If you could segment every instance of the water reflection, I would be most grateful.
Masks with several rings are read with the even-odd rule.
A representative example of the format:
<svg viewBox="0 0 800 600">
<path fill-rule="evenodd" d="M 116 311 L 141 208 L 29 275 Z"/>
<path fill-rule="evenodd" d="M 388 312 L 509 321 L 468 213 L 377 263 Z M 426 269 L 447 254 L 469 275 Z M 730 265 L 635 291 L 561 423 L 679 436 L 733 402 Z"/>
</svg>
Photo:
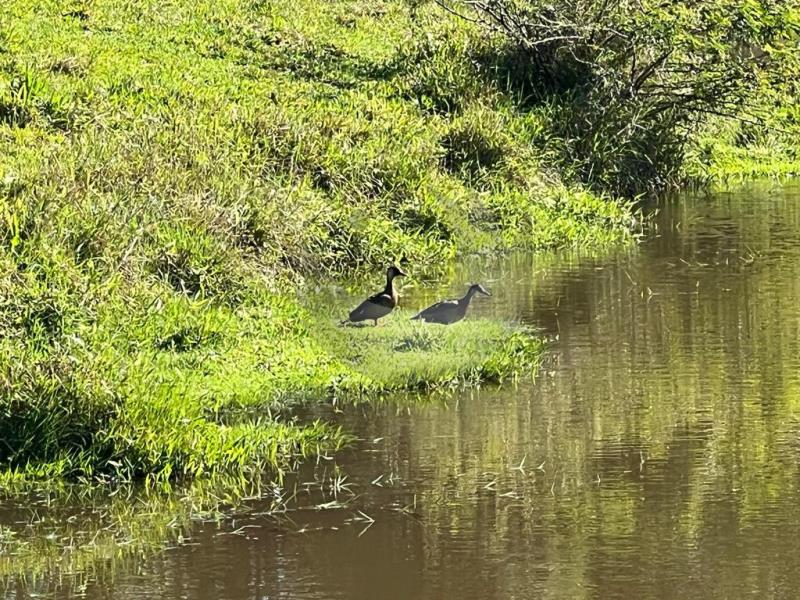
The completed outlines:
<svg viewBox="0 0 800 600">
<path fill-rule="evenodd" d="M 398 403 L 354 407 L 334 417 L 362 438 L 355 448 L 309 467 L 296 480 L 298 498 L 281 523 L 254 512 L 224 524 L 197 527 L 189 545 L 167 551 L 102 584 L 89 583 L 82 591 L 88 598 L 388 598 L 564 598 L 795 597 L 800 580 L 800 188 L 786 186 L 670 203 L 660 211 L 657 234 L 638 248 L 600 259 L 567 254 L 550 259 L 523 257 L 462 266 L 450 292 L 470 280 L 491 278 L 494 301 L 476 304 L 472 313 L 517 318 L 542 328 L 556 340 L 539 380 L 500 390 L 479 390 L 427 406 Z M 423 305 L 444 291 L 419 293 L 408 302 Z M 59 594 L 67 597 L 76 591 L 66 585 Z"/>
</svg>

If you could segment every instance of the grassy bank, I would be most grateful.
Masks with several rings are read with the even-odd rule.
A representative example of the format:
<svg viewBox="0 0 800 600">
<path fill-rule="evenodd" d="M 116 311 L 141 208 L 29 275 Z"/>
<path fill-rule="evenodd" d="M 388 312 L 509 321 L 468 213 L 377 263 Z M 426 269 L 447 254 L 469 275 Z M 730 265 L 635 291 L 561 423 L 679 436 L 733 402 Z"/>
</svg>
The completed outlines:
<svg viewBox="0 0 800 600">
<path fill-rule="evenodd" d="M 324 423 L 300 424 L 282 417 L 284 407 L 307 401 L 345 401 L 388 392 L 500 380 L 535 366 L 542 344 L 513 326 L 477 320 L 447 329 L 411 324 L 400 314 L 380 328 L 340 328 L 326 315 L 312 315 L 292 300 L 264 292 L 253 305 L 232 308 L 170 295 L 160 299 L 161 308 L 120 306 L 90 324 L 75 326 L 69 338 L 47 345 L 37 337 L 38 348 L 4 340 L 5 447 L 2 454 L 7 465 L 27 476 L 46 477 L 61 476 L 170 479 L 177 476 L 269 471 L 278 474 L 299 458 L 337 448 L 347 436 Z"/>
<path fill-rule="evenodd" d="M 12 0 L 0 16 L 0 436 L 0 464 L 6 469 L 36 477 L 160 478 L 285 469 L 297 458 L 341 445 L 345 434 L 326 424 L 299 424 L 280 416 L 288 403 L 501 379 L 532 367 L 541 344 L 509 325 L 472 321 L 444 331 L 394 321 L 381 330 L 336 329 L 334 315 L 313 313 L 302 306 L 292 291 L 308 279 L 355 272 L 381 272 L 388 261 L 406 259 L 412 272 L 428 271 L 461 253 L 521 248 L 539 249 L 627 240 L 628 208 L 561 180 L 542 145 L 530 143 L 546 135 L 543 114 L 522 110 L 485 67 L 470 62 L 484 39 L 467 23 L 443 17 L 438 8 L 398 2 L 174 2 L 32 3 Z"/>
<path fill-rule="evenodd" d="M 338 329 L 334 311 L 311 310 L 299 301 L 295 291 L 311 280 L 381 273 L 388 262 L 405 259 L 412 274 L 436 274 L 447 260 L 469 253 L 629 242 L 631 206 L 606 195 L 601 182 L 635 183 L 640 174 L 614 164 L 613 136 L 593 141 L 592 161 L 567 162 L 575 143 L 563 121 L 578 98 L 531 92 L 532 79 L 521 80 L 520 55 L 487 31 L 428 2 L 344 0 L 314 1 L 41 2 L 9 1 L 0 15 L 0 439 L 0 467 L 40 477 L 160 478 L 286 469 L 297 458 L 343 444 L 344 434 L 327 424 L 298 424 L 283 416 L 287 404 L 502 379 L 532 368 L 542 345 L 512 325 L 469 321 L 447 330 L 407 324 L 400 313 L 381 329 Z M 348 283 L 354 299 L 374 286 Z M 609 168 L 593 178 L 595 164 Z"/>
<path fill-rule="evenodd" d="M 692 145 L 685 168 L 687 179 L 691 181 L 721 187 L 739 184 L 753 179 L 773 179 L 780 180 L 800 175 L 800 129 L 795 123 L 799 122 L 796 118 L 792 121 L 777 119 L 772 121 L 777 129 L 763 128 L 746 122 L 718 121 L 698 135 L 696 143 Z"/>
<path fill-rule="evenodd" d="M 378 328 L 341 328 L 330 311 L 303 312 L 293 300 L 265 297 L 252 315 L 178 298 L 160 314 L 162 321 L 147 333 L 129 315 L 107 324 L 121 345 L 98 344 L 104 359 L 61 346 L 69 353 L 66 362 L 92 367 L 93 375 L 73 371 L 68 380 L 47 370 L 47 396 L 34 399 L 29 391 L 12 390 L 18 399 L 3 416 L 8 445 L 26 452 L 0 475 L 0 498 L 18 511 L 12 520 L 0 517 L 0 578 L 23 578 L 31 589 L 52 590 L 52 586 L 79 585 L 83 578 L 99 582 L 169 544 L 188 539 L 197 520 L 219 519 L 233 509 L 241 518 L 254 498 L 261 512 L 268 497 L 280 513 L 292 490 L 278 492 L 272 481 L 304 455 L 327 453 L 347 441 L 347 434 L 329 426 L 292 422 L 280 416 L 286 407 L 301 402 L 368 402 L 393 391 L 431 391 L 500 380 L 533 370 L 541 355 L 542 341 L 514 325 L 482 320 L 467 321 L 451 328 L 429 327 L 408 320 L 410 311 L 399 312 Z M 160 483 L 196 475 L 190 485 L 119 486 L 109 498 L 107 486 L 60 483 L 56 479 L 126 479 L 146 476 L 150 483 Z M 26 364 L 22 380 L 44 369 L 43 357 L 37 365 Z M 102 406 L 90 383 L 109 394 Z M 31 438 L 40 446 L 25 446 Z"/>
<path fill-rule="evenodd" d="M 692 140 L 684 167 L 684 175 L 687 180 L 719 186 L 735 185 L 744 181 L 763 178 L 784 179 L 800 175 L 800 103 L 796 102 L 800 94 L 800 88 L 794 78 L 789 78 L 782 90 L 767 90 L 736 118 L 713 117 L 696 132 Z"/>
</svg>

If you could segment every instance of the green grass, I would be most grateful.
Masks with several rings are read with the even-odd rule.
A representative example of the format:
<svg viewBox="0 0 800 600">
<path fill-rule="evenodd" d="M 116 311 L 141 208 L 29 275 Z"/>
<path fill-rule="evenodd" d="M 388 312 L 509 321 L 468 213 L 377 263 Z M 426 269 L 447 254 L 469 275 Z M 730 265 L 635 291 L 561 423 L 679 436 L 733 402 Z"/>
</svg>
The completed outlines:
<svg viewBox="0 0 800 600">
<path fill-rule="evenodd" d="M 301 424 L 282 416 L 287 406 L 310 401 L 342 401 L 402 390 L 438 388 L 497 381 L 534 368 L 541 351 L 541 342 L 516 326 L 490 321 L 467 321 L 446 329 L 409 322 L 407 313 L 397 312 L 378 328 L 338 327 L 336 316 L 319 311 L 312 313 L 285 296 L 251 289 L 252 296 L 235 308 L 168 292 L 159 297 L 125 305 L 109 299 L 90 322 L 69 323 L 69 335 L 55 335 L 68 317 L 52 307 L 44 324 L 41 317 L 22 314 L 22 324 L 30 330 L 22 340 L 4 339 L 0 345 L 5 358 L 0 373 L 2 396 L 0 423 L 6 432 L 0 455 L 7 468 L 35 478 L 65 477 L 128 479 L 142 477 L 165 480 L 181 476 L 212 476 L 224 473 L 255 473 L 267 470 L 278 476 L 300 458 L 340 447 L 347 435 L 324 423 Z"/>
<path fill-rule="evenodd" d="M 336 328 L 337 315 L 304 308 L 295 296 L 296 288 L 317 278 L 383 271 L 387 262 L 405 258 L 416 273 L 437 273 L 438 266 L 461 254 L 523 248 L 538 250 L 577 244 L 601 245 L 629 240 L 630 208 L 561 180 L 543 143 L 546 113 L 526 110 L 471 56 L 486 50 L 486 39 L 469 24 L 445 17 L 432 4 L 414 8 L 405 2 L 185 2 L 10 2 L 0 16 L 0 432 L 0 465 L 10 473 L 39 478 L 159 479 L 268 471 L 279 475 L 300 458 L 344 444 L 347 434 L 325 423 L 297 423 L 287 416 L 290 404 L 501 380 L 532 368 L 542 344 L 510 324 L 470 321 L 445 330 L 411 325 L 399 313 L 377 331 Z"/>
<path fill-rule="evenodd" d="M 709 137 L 702 141 L 690 158 L 694 163 L 690 172 L 691 180 L 721 185 L 729 185 L 757 179 L 786 179 L 800 175 L 800 154 L 797 147 L 793 145 L 785 146 L 772 140 L 755 144 L 739 145 L 734 142 L 723 139 Z"/>
<path fill-rule="evenodd" d="M 296 423 L 286 416 L 288 404 L 505 379 L 530 368 L 542 347 L 531 335 L 507 324 L 469 321 L 447 329 L 417 327 L 397 314 L 379 330 L 339 330 L 336 315 L 303 307 L 295 291 L 322 278 L 344 279 L 383 271 L 388 262 L 405 259 L 417 275 L 436 276 L 450 259 L 471 253 L 631 242 L 631 205 L 585 189 L 558 158 L 563 143 L 552 134 L 559 103 L 531 104 L 510 83 L 514 67 L 486 33 L 426 2 L 204 0 L 199 2 L 32 2 L 10 0 L 0 15 L 0 437 L 0 467 L 41 477 L 171 478 L 269 470 L 279 475 L 299 458 L 343 444 L 347 435 L 327 424 Z"/>
<path fill-rule="evenodd" d="M 756 179 L 784 179 L 800 175 L 800 109 L 796 99 L 800 93 L 795 82 L 790 81 L 785 84 L 792 89 L 779 91 L 766 89 L 762 97 L 757 99 L 750 108 L 753 115 L 747 114 L 740 120 L 735 119 L 713 118 L 695 134 L 684 169 L 687 179 L 717 185 L 730 185 Z"/>
<path fill-rule="evenodd" d="M 20 375 L 3 373 L 0 385 L 25 381 L 11 389 L 3 388 L 2 421 L 8 446 L 18 449 L 18 457 L 5 456 L 6 468 L 0 475 L 0 489 L 9 501 L 30 508 L 30 522 L 0 525 L 0 577 L 17 576 L 34 577 L 47 573 L 77 574 L 79 578 L 112 576 L 130 560 L 156 551 L 188 535 L 194 519 L 217 518 L 235 505 L 240 513 L 245 498 L 264 495 L 262 472 L 270 482 L 310 454 L 324 454 L 349 441 L 347 434 L 329 425 L 301 423 L 279 416 L 296 404 L 372 402 L 406 391 L 424 392 L 494 382 L 534 372 L 544 343 L 517 325 L 473 318 L 449 327 L 429 326 L 408 320 L 412 313 L 399 309 L 376 327 L 339 327 L 338 320 L 347 310 L 339 306 L 307 310 L 285 297 L 264 292 L 250 305 L 232 308 L 168 293 L 158 307 L 119 306 L 102 320 L 103 330 L 86 336 L 94 347 L 85 348 L 76 340 L 59 344 L 60 362 L 46 349 L 7 362 L 19 365 Z M 82 482 L 130 479 L 144 477 L 149 484 L 140 487 L 116 486 L 117 495 L 106 498 L 107 486 L 59 484 L 57 480 L 76 479 Z M 101 506 L 86 518 L 60 519 L 58 515 L 77 506 Z M 172 484 L 189 476 L 195 482 L 187 487 Z M 26 501 L 28 493 L 40 504 Z"/>
<path fill-rule="evenodd" d="M 239 2 L 158 4 L 110 2 L 85 7 L 85 18 L 66 17 L 56 2 L 33 12 L 25 2 L 12 2 L 5 16 L 0 93 L 6 106 L 0 140 L 6 155 L 0 164 L 0 177 L 7 189 L 6 239 L 21 242 L 20 236 L 58 232 L 80 261 L 136 261 L 138 270 L 162 275 L 189 291 L 223 295 L 237 285 L 235 278 L 223 276 L 241 254 L 257 254 L 258 267 L 267 277 L 288 272 L 339 272 L 357 265 L 380 264 L 403 256 L 413 261 L 439 260 L 478 249 L 508 247 L 510 240 L 492 235 L 516 222 L 520 227 L 512 243 L 538 249 L 625 235 L 623 230 L 603 226 L 605 222 L 624 224 L 627 210 L 612 202 L 595 202 L 569 184 L 562 183 L 548 163 L 551 157 L 530 144 L 542 131 L 544 115 L 520 111 L 513 100 L 470 70 L 471 58 L 458 48 L 479 44 L 480 36 L 465 24 L 449 21 L 442 27 L 440 11 L 428 6 L 415 21 L 404 2 L 387 2 L 376 7 L 357 2 L 256 3 Z M 600 227 L 558 224 L 562 207 L 584 213 Z M 448 104 L 447 98 L 459 98 L 458 112 L 443 114 L 428 102 Z M 424 39 L 423 29 L 446 41 L 429 46 L 408 40 Z M 471 80 L 469 94 L 459 86 Z"/>
</svg>

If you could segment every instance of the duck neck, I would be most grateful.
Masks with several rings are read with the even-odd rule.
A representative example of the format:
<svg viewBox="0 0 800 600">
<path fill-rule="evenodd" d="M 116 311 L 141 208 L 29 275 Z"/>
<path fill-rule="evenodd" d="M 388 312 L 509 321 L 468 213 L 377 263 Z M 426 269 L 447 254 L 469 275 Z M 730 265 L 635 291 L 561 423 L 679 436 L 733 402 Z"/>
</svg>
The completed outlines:
<svg viewBox="0 0 800 600">
<path fill-rule="evenodd" d="M 390 294 L 393 293 L 394 289 L 394 276 L 387 274 L 387 279 L 385 291 Z"/>
<path fill-rule="evenodd" d="M 471 287 L 460 301 L 460 305 L 461 304 L 469 305 L 473 296 L 475 295 L 476 291 L 476 290 L 472 288 Z"/>
</svg>

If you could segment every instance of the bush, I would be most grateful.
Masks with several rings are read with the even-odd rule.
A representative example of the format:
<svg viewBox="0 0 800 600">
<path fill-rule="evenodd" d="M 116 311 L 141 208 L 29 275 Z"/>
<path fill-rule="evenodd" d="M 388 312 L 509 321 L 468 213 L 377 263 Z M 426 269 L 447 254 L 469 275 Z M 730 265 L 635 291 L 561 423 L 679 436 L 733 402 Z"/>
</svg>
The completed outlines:
<svg viewBox="0 0 800 600">
<path fill-rule="evenodd" d="M 465 18 L 476 18 L 490 31 L 502 33 L 506 41 L 498 44 L 498 53 L 506 52 L 505 42 L 513 45 L 527 60 L 527 81 L 534 98 L 543 101 L 557 95 L 560 110 L 554 121 L 566 155 L 582 180 L 601 190 L 631 195 L 646 189 L 660 189 L 677 180 L 690 129 L 707 114 L 737 114 L 767 80 L 781 81 L 797 71 L 798 3 L 766 0 L 744 3 L 727 0 L 703 0 L 688 7 L 683 3 L 649 0 L 633 5 L 623 0 L 481 0 L 466 2 L 437 1 L 451 9 L 472 11 Z"/>
</svg>

